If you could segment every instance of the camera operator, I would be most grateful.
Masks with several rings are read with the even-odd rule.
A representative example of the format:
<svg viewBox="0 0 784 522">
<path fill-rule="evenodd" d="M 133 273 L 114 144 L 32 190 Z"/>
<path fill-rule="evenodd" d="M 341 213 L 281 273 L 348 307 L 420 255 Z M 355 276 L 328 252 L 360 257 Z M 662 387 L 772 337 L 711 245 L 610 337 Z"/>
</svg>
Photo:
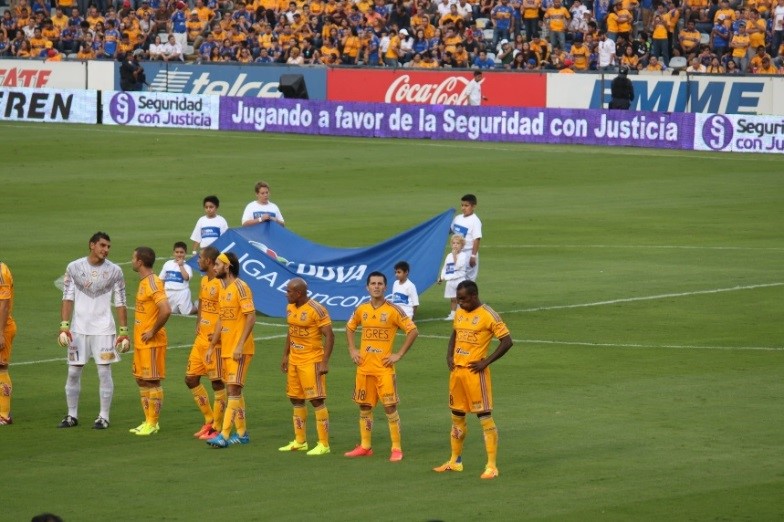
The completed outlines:
<svg viewBox="0 0 784 522">
<path fill-rule="evenodd" d="M 141 49 L 137 49 L 130 53 L 126 53 L 122 59 L 120 70 L 120 86 L 123 91 L 141 91 L 144 85 L 147 84 L 145 73 L 143 68 L 139 62 L 139 56 L 145 52 Z"/>
</svg>

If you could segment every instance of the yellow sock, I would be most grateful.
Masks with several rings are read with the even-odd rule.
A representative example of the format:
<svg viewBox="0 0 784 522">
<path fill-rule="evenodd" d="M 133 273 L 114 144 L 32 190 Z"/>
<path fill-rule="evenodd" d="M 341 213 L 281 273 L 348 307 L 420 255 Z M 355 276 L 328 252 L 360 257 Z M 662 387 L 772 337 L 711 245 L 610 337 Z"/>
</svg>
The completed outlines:
<svg viewBox="0 0 784 522">
<path fill-rule="evenodd" d="M 224 418 L 227 407 L 227 392 L 225 388 L 221 390 L 214 391 L 213 421 L 213 429 L 216 431 L 222 431 Z"/>
<path fill-rule="evenodd" d="M 467 433 L 467 424 L 465 415 L 461 416 L 452 414 L 452 427 L 450 440 L 451 446 L 451 456 L 450 460 L 453 462 L 458 462 L 462 454 L 464 441 Z"/>
<path fill-rule="evenodd" d="M 326 405 L 323 405 L 315 409 L 315 416 L 317 425 L 318 441 L 325 447 L 329 447 L 329 414 Z"/>
<path fill-rule="evenodd" d="M 12 382 L 9 373 L 6 371 L 0 371 L 0 416 L 7 418 L 10 416 L 11 411 L 10 407 L 11 403 L 12 389 Z"/>
<path fill-rule="evenodd" d="M 194 400 L 204 417 L 204 424 L 212 423 L 213 419 L 213 411 L 210 405 L 206 388 L 201 383 L 196 387 L 191 389 Z"/>
<path fill-rule="evenodd" d="M 247 431 L 246 424 L 246 413 L 245 401 L 244 396 L 239 396 L 239 409 L 236 414 L 234 421 L 236 431 L 238 435 L 242 436 L 246 435 Z"/>
<path fill-rule="evenodd" d="M 164 397 L 164 392 L 161 386 L 150 389 L 149 396 L 149 424 L 154 426 L 158 424 Z"/>
<path fill-rule="evenodd" d="M 228 399 L 227 406 L 223 421 L 222 432 L 223 437 L 228 440 L 232 426 L 235 422 L 238 412 L 241 408 L 240 396 L 229 396 Z"/>
<path fill-rule="evenodd" d="M 360 416 L 359 423 L 361 439 L 361 446 L 366 449 L 372 448 L 371 439 L 372 441 L 373 415 L 373 410 L 360 410 Z"/>
<path fill-rule="evenodd" d="M 386 414 L 388 421 L 391 443 L 391 450 L 401 450 L 401 434 L 400 417 L 397 409 L 394 413 L 390 414 Z"/>
<path fill-rule="evenodd" d="M 140 387 L 141 404 L 145 418 L 145 423 L 150 423 L 150 393 L 151 389 L 146 387 Z"/>
<path fill-rule="evenodd" d="M 483 429 L 487 456 L 487 467 L 497 468 L 496 460 L 498 444 L 498 434 L 495 422 L 491 416 L 481 417 L 481 425 Z"/>
<path fill-rule="evenodd" d="M 305 405 L 293 407 L 293 421 L 295 440 L 302 445 L 306 440 L 306 429 L 307 409 Z"/>
</svg>

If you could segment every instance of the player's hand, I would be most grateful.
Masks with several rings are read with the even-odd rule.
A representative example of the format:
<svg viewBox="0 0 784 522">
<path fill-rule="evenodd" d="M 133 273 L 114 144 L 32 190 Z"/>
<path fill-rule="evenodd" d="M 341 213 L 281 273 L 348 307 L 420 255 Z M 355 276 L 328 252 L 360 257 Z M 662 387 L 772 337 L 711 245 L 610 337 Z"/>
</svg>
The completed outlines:
<svg viewBox="0 0 784 522">
<path fill-rule="evenodd" d="M 58 335 L 58 342 L 59 346 L 64 347 L 69 347 L 71 343 L 72 339 L 72 335 L 70 331 L 70 322 L 66 321 L 62 321 L 60 325 L 60 331 Z"/>
<path fill-rule="evenodd" d="M 128 327 L 121 326 L 119 329 L 119 334 L 116 340 L 115 346 L 116 350 L 120 353 L 127 353 L 130 349 L 131 344 L 128 335 Z"/>
<path fill-rule="evenodd" d="M 469 266 L 472 267 L 476 266 L 476 258 L 472 256 L 469 260 Z"/>
<path fill-rule="evenodd" d="M 242 351 L 243 347 L 241 345 L 236 347 L 232 355 L 233 360 L 237 362 L 240 362 L 242 358 Z"/>
<path fill-rule="evenodd" d="M 469 369 L 474 373 L 480 373 L 488 366 L 488 362 L 485 359 L 477 361 L 474 361 L 468 364 Z"/>
<path fill-rule="evenodd" d="M 383 361 L 385 367 L 391 367 L 401 359 L 401 357 L 398 353 L 395 353 L 391 354 L 382 360 L 382 363 Z"/>
<path fill-rule="evenodd" d="M 328 363 L 327 361 L 322 361 L 318 363 L 317 368 L 317 374 L 319 375 L 323 375 L 328 373 L 329 372 Z"/>
<path fill-rule="evenodd" d="M 206 350 L 205 355 L 205 362 L 210 363 L 212 362 L 213 352 L 213 347 L 211 346 Z"/>
<path fill-rule="evenodd" d="M 152 340 L 154 336 L 154 334 L 151 329 L 148 331 L 141 334 L 141 340 L 145 342 L 148 342 Z"/>
<path fill-rule="evenodd" d="M 358 350 L 354 349 L 350 351 L 350 356 L 352 360 L 356 365 L 360 365 L 362 361 L 362 358 Z"/>
<path fill-rule="evenodd" d="M 280 366 L 280 368 L 283 373 L 287 373 L 288 365 L 288 358 L 286 355 L 282 360 Z"/>
</svg>

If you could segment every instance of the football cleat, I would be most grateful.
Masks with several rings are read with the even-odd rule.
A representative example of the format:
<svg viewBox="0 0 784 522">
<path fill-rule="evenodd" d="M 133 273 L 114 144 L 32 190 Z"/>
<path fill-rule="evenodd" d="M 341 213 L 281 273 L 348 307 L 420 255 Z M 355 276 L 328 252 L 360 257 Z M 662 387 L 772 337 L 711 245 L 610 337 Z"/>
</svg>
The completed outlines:
<svg viewBox="0 0 784 522">
<path fill-rule="evenodd" d="M 294 451 L 307 451 L 309 447 L 307 442 L 300 443 L 295 440 L 280 448 L 279 447 L 279 451 L 283 452 Z"/>
<path fill-rule="evenodd" d="M 201 440 L 205 440 L 205 441 L 213 438 L 217 436 L 220 432 L 210 427 L 209 429 L 200 436 L 198 438 Z"/>
<path fill-rule="evenodd" d="M 159 431 L 159 424 L 153 425 L 145 423 L 134 433 L 138 436 L 149 436 L 154 434 Z"/>
<path fill-rule="evenodd" d="M 234 445 L 242 445 L 250 443 L 250 439 L 247 433 L 241 436 L 237 433 L 233 433 L 229 438 L 228 443 Z"/>
<path fill-rule="evenodd" d="M 59 425 L 58 424 L 58 428 L 69 428 L 74 427 L 78 425 L 78 419 L 69 415 L 66 415 L 61 421 Z"/>
<path fill-rule="evenodd" d="M 109 427 L 109 421 L 100 416 L 98 416 L 94 422 L 93 429 L 101 430 L 106 429 Z"/>
<path fill-rule="evenodd" d="M 8 417 L 6 417 L 0 416 L 0 426 L 5 425 L 9 425 L 13 424 L 13 422 L 11 414 L 9 413 Z"/>
<path fill-rule="evenodd" d="M 129 432 L 135 434 L 139 432 L 146 424 L 146 421 L 134 428 L 129 429 Z"/>
<path fill-rule="evenodd" d="M 344 456 L 351 458 L 359 457 L 372 456 L 373 452 L 371 448 L 364 448 L 360 445 L 357 445 L 354 449 L 350 451 L 345 453 Z"/>
<path fill-rule="evenodd" d="M 215 437 L 206 441 L 206 443 L 211 447 L 220 449 L 229 447 L 229 442 L 220 433 Z"/>
<path fill-rule="evenodd" d="M 331 452 L 330 447 L 326 446 L 319 442 L 314 448 L 307 452 L 307 456 L 317 456 L 329 454 Z"/>
<path fill-rule="evenodd" d="M 462 472 L 463 470 L 463 466 L 462 462 L 456 462 L 448 461 L 440 466 L 433 468 L 433 471 L 440 473 L 447 472 L 447 471 Z"/>
<path fill-rule="evenodd" d="M 211 430 L 212 430 L 212 424 L 211 422 L 209 423 L 205 423 L 193 436 L 196 438 L 200 438 L 207 432 Z"/>
<path fill-rule="evenodd" d="M 486 467 L 485 471 L 480 475 L 481 480 L 482 479 L 493 479 L 497 477 L 498 477 L 499 473 L 498 469 L 493 467 Z"/>
<path fill-rule="evenodd" d="M 401 449 L 392 449 L 389 459 L 390 462 L 398 462 L 402 460 L 403 458 L 403 453 Z"/>
</svg>

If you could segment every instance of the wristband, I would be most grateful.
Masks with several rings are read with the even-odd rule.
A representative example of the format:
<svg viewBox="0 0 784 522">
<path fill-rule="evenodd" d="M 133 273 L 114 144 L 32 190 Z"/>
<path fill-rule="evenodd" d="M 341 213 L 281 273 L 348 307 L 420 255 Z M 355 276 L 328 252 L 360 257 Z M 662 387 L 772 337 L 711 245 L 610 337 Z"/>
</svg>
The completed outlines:
<svg viewBox="0 0 784 522">
<path fill-rule="evenodd" d="M 69 330 L 70 328 L 70 322 L 68 321 L 61 321 L 60 325 L 60 329 L 63 330 Z"/>
<path fill-rule="evenodd" d="M 119 329 L 119 335 L 122 336 L 127 336 L 128 334 L 128 327 L 126 326 L 120 326 Z"/>
<path fill-rule="evenodd" d="M 477 256 L 472 254 L 470 257 L 471 258 L 476 258 Z"/>
</svg>

